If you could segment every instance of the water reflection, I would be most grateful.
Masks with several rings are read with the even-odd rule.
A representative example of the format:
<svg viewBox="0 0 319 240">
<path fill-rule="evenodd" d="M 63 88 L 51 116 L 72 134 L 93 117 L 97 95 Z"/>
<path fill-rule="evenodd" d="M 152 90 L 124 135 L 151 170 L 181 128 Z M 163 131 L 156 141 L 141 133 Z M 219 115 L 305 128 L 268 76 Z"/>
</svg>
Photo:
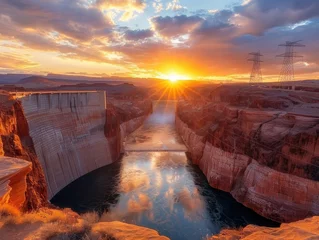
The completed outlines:
<svg viewBox="0 0 319 240">
<path fill-rule="evenodd" d="M 218 233 L 223 227 L 235 227 L 244 226 L 249 223 L 272 226 L 272 222 L 265 219 L 235 201 L 230 194 L 212 189 L 208 184 L 205 177 L 199 169 L 190 162 L 185 153 L 181 152 L 151 152 L 154 151 L 168 149 L 186 149 L 174 130 L 174 104 L 159 103 L 154 110 L 154 114 L 150 116 L 145 125 L 128 138 L 126 148 L 139 150 L 139 147 L 148 148 L 149 152 L 127 152 L 119 163 L 104 167 L 85 176 L 71 184 L 56 196 L 53 203 L 65 207 L 71 207 L 80 212 L 99 209 L 104 210 L 101 219 L 103 221 L 110 221 L 117 220 L 148 227 L 158 230 L 162 234 L 174 239 L 202 239 L 208 235 Z"/>
<path fill-rule="evenodd" d="M 168 150 L 185 151 L 187 150 L 182 141 L 176 132 L 174 124 L 175 118 L 175 108 L 176 103 L 173 101 L 159 101 L 154 103 L 154 112 L 149 117 L 143 126 L 132 134 L 127 138 L 125 149 L 129 151 L 133 151 L 135 150 L 139 151 L 144 150 L 152 151 L 161 150 Z"/>
</svg>

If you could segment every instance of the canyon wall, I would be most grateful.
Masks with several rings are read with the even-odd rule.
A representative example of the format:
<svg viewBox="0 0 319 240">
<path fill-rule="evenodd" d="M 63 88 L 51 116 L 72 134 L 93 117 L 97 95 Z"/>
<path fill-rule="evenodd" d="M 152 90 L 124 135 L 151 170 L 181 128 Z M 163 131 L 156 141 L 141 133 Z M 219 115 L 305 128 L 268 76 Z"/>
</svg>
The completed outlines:
<svg viewBox="0 0 319 240">
<path fill-rule="evenodd" d="M 318 99 L 315 95 L 299 93 L 276 91 L 263 92 L 252 88 L 240 92 L 228 90 L 224 88 L 212 93 L 210 101 L 201 104 L 184 101 L 179 103 L 176 120 L 176 128 L 187 145 L 193 160 L 202 170 L 212 187 L 231 193 L 235 199 L 260 214 L 270 219 L 280 222 L 292 222 L 311 216 L 319 214 L 319 116 L 315 113 L 319 113 Z"/>
</svg>

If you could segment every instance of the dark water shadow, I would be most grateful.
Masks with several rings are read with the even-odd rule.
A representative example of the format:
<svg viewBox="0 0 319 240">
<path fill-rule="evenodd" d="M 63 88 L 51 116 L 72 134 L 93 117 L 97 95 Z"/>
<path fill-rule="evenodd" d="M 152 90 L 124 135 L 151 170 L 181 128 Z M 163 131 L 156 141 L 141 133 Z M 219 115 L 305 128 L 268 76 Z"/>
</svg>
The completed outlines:
<svg viewBox="0 0 319 240">
<path fill-rule="evenodd" d="M 108 211 L 110 207 L 118 202 L 119 195 L 118 190 L 119 179 L 122 163 L 121 159 L 111 164 L 93 171 L 77 179 L 64 188 L 51 199 L 51 203 L 62 208 L 70 208 L 74 211 L 81 214 L 88 212 L 95 211 L 101 214 Z"/>
<path fill-rule="evenodd" d="M 191 160 L 188 155 L 188 163 L 189 163 L 186 167 L 189 172 L 192 176 L 195 184 L 197 186 L 200 193 L 203 197 L 206 203 L 207 209 L 211 220 L 214 226 L 217 226 L 215 234 L 219 233 L 220 230 L 226 228 L 235 228 L 244 227 L 251 224 L 262 226 L 273 227 L 279 227 L 280 223 L 275 222 L 271 220 L 265 218 L 257 214 L 257 213 L 238 202 L 230 195 L 232 194 L 216 189 L 212 188 L 207 181 L 205 176 L 198 166 L 193 164 Z"/>
</svg>

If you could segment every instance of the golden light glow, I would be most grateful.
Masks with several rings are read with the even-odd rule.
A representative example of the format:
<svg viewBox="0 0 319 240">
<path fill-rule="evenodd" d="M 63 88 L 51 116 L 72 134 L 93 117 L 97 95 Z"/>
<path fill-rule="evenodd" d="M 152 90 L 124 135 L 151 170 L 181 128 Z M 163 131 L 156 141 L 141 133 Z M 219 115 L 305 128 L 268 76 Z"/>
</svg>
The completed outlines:
<svg viewBox="0 0 319 240">
<path fill-rule="evenodd" d="M 169 80 L 171 83 L 175 83 L 181 80 L 188 80 L 189 78 L 187 76 L 175 73 L 170 73 L 166 75 L 163 75 L 159 76 L 163 79 Z"/>
<path fill-rule="evenodd" d="M 169 75 L 168 78 L 168 80 L 172 82 L 173 83 L 177 82 L 179 79 L 177 75 L 171 74 L 173 75 Z"/>
</svg>

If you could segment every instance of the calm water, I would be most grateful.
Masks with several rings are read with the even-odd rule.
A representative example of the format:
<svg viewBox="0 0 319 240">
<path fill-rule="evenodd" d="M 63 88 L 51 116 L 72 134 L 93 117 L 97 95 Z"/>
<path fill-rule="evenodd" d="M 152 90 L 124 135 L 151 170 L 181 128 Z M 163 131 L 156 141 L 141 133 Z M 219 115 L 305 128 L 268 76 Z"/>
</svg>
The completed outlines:
<svg viewBox="0 0 319 240">
<path fill-rule="evenodd" d="M 55 196 L 52 203 L 62 207 L 70 207 L 77 212 L 82 213 L 95 210 L 101 214 L 103 222 L 116 220 L 156 229 L 163 235 L 167 236 L 174 240 L 191 240 L 202 239 L 213 234 L 219 233 L 222 228 L 244 226 L 248 224 L 253 224 L 269 226 L 277 226 L 277 224 L 262 217 L 235 201 L 230 194 L 213 189 L 208 184 L 206 179 L 197 166 L 194 166 L 184 153 L 186 149 L 174 128 L 175 108 L 175 102 L 154 102 L 154 112 L 140 129 L 128 137 L 125 145 L 126 153 L 120 161 L 92 172 L 72 183 Z"/>
</svg>

